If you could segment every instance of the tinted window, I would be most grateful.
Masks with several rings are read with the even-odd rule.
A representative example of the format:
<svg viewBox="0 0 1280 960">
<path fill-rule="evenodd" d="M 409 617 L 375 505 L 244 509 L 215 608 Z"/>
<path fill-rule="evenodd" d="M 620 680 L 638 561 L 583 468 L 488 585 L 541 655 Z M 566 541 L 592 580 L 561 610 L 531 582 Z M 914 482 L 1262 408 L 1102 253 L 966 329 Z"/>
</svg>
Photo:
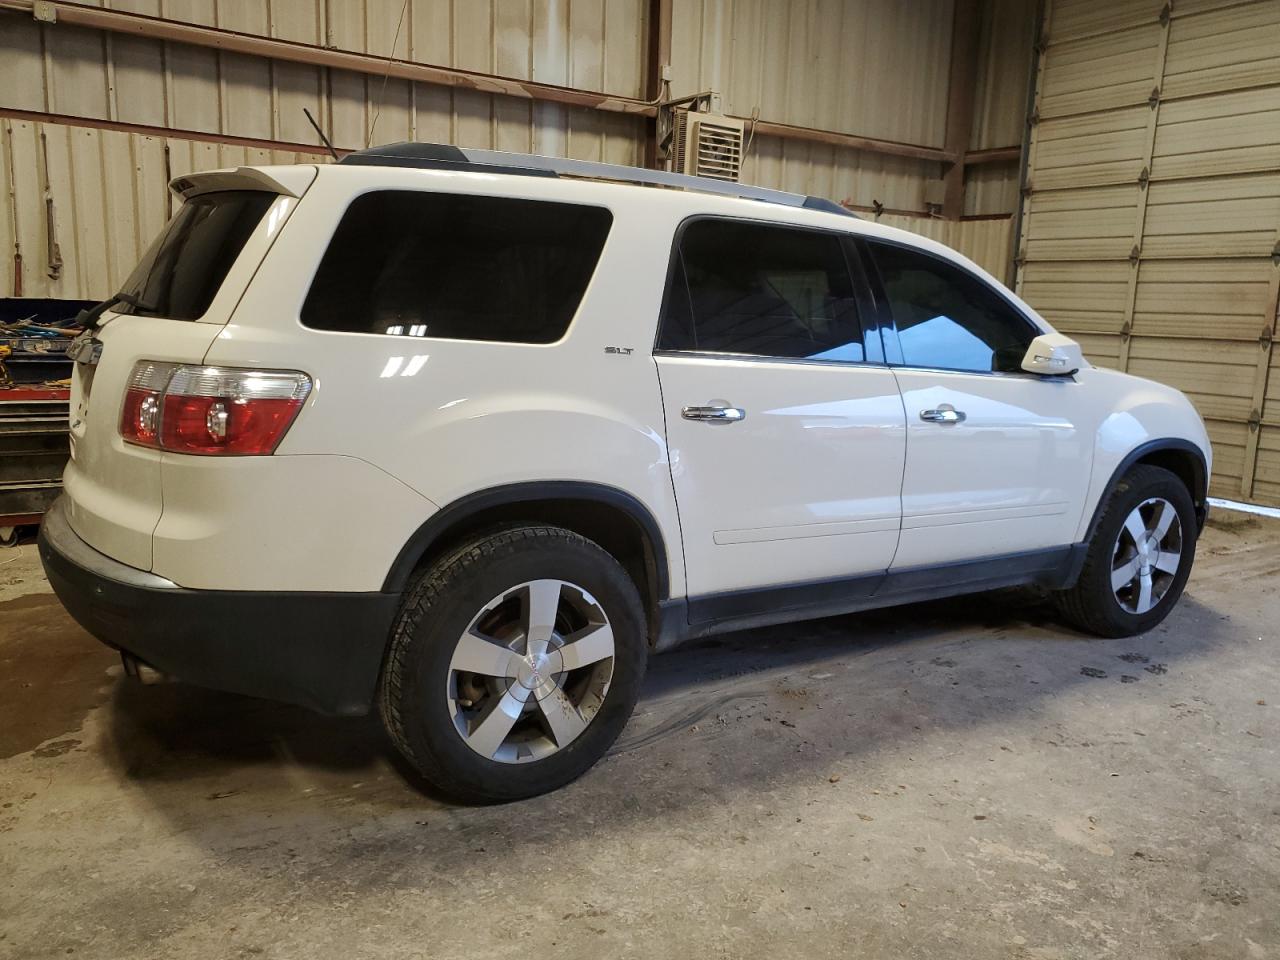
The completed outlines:
<svg viewBox="0 0 1280 960">
<path fill-rule="evenodd" d="M 836 235 L 751 223 L 707 219 L 694 221 L 683 230 L 671 270 L 659 341 L 659 349 L 740 354 L 779 358 L 829 360 L 858 362 L 866 358 L 849 272 L 840 241 Z"/>
<path fill-rule="evenodd" d="M 204 314 L 251 233 L 276 197 L 271 193 L 256 191 L 228 191 L 200 195 L 187 200 L 153 243 L 121 289 L 135 297 L 144 305 L 136 308 L 121 304 L 112 309 L 141 315 L 193 320 Z"/>
<path fill-rule="evenodd" d="M 602 208 L 526 200 L 385 190 L 360 196 L 347 209 L 321 263 L 300 315 L 304 325 L 323 330 L 507 342 L 546 343 L 560 339 L 570 323 L 597 262 L 612 219 Z"/>
<path fill-rule="evenodd" d="M 871 247 L 891 306 L 905 365 L 969 371 L 1019 372 L 1025 353 L 1038 331 L 984 281 L 939 259 L 896 246 L 872 243 Z"/>
</svg>

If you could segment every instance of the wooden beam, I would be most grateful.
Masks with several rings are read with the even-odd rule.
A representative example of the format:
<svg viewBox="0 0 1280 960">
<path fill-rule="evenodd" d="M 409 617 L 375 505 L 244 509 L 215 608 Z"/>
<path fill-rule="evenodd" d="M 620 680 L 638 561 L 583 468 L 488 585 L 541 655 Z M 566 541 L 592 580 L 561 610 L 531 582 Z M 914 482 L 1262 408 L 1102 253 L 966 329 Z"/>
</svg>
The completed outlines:
<svg viewBox="0 0 1280 960">
<path fill-rule="evenodd" d="M 759 136 L 770 136 L 821 143 L 872 153 L 930 161 L 953 162 L 957 155 L 950 150 L 869 138 L 833 131 L 794 126 L 760 119 L 755 125 L 755 134 Z"/>
<path fill-rule="evenodd" d="M 964 166 L 970 166 L 1008 162 L 1017 162 L 1021 159 L 1022 146 L 1014 146 L 968 151 L 964 154 Z"/>
<path fill-rule="evenodd" d="M 957 220 L 964 212 L 966 152 L 969 144 L 973 113 L 981 23 L 981 12 L 978 0 L 955 0 L 951 42 L 951 62 L 949 76 L 947 116 L 944 148 L 956 158 L 943 175 L 944 185 L 943 216 Z"/>
</svg>

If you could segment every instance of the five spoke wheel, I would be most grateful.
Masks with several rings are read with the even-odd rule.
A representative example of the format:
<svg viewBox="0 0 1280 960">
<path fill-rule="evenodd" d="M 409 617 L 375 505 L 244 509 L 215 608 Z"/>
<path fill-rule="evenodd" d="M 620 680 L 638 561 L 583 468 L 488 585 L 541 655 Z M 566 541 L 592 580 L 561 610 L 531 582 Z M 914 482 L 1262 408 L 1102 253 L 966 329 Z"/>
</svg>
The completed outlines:
<svg viewBox="0 0 1280 960">
<path fill-rule="evenodd" d="M 470 748 L 487 759 L 509 764 L 544 758 L 566 747 L 586 729 L 604 702 L 613 674 L 615 646 L 612 628 L 600 604 L 585 589 L 563 580 L 543 579 L 517 585 L 495 597 L 481 609 L 458 640 L 450 663 L 446 695 L 456 731 Z"/>
<path fill-rule="evenodd" d="M 1183 542 L 1181 524 L 1175 507 L 1166 499 L 1156 497 L 1144 501 L 1133 508 L 1126 518 L 1115 543 L 1111 576 L 1111 587 L 1121 608 L 1132 614 L 1145 614 L 1158 604 L 1173 582 L 1181 561 Z"/>
</svg>

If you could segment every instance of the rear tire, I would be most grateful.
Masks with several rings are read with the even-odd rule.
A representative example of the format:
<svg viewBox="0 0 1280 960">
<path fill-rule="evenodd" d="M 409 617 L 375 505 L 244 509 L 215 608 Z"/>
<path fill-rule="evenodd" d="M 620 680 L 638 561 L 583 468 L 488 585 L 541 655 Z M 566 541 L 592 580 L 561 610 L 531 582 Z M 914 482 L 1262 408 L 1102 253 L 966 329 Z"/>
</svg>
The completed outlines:
<svg viewBox="0 0 1280 960">
<path fill-rule="evenodd" d="M 1194 503 L 1184 483 L 1170 471 L 1147 464 L 1134 467 L 1116 484 L 1088 546 L 1085 563 L 1075 586 L 1054 596 L 1063 618 L 1078 628 L 1103 637 L 1126 637 L 1151 630 L 1169 614 L 1182 594 L 1194 560 L 1197 532 Z"/>
<path fill-rule="evenodd" d="M 411 765 L 438 791 L 464 802 L 501 802 L 529 797 L 558 788 L 579 777 L 602 757 L 623 729 L 636 704 L 647 658 L 645 618 L 637 588 L 616 560 L 596 544 L 563 528 L 529 525 L 490 532 L 452 551 L 419 577 L 405 597 L 393 633 L 380 687 L 380 711 L 388 734 Z"/>
</svg>

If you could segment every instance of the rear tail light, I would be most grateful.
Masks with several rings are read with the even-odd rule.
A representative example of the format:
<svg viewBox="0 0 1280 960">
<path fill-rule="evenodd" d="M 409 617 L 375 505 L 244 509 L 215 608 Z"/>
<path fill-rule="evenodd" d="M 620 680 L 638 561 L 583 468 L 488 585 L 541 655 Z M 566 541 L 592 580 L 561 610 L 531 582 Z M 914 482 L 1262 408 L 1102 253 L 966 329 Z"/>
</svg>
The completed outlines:
<svg viewBox="0 0 1280 960">
<path fill-rule="evenodd" d="M 159 430 L 162 393 L 176 365 L 141 360 L 134 367 L 127 385 L 120 426 L 121 433 L 125 440 L 140 445 L 154 447 L 159 447 Z"/>
<path fill-rule="evenodd" d="M 128 384 L 119 428 L 126 442 L 181 453 L 204 455 L 263 455 L 273 453 L 311 390 L 311 379 L 301 372 L 177 365 L 142 360 L 136 364 Z"/>
</svg>

